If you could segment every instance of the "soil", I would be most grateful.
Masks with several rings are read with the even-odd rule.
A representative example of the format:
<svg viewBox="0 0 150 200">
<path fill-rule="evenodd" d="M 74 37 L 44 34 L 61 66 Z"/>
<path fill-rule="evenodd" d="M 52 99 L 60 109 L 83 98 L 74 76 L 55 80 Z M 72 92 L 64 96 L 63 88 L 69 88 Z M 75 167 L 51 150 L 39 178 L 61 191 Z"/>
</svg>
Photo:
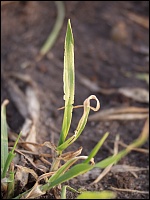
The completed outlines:
<svg viewBox="0 0 150 200">
<path fill-rule="evenodd" d="M 30 76 L 32 80 L 36 83 L 38 92 L 38 100 L 40 103 L 40 117 L 38 122 L 37 135 L 37 142 L 42 143 L 52 139 L 57 144 L 63 116 L 63 111 L 56 109 L 64 105 L 63 96 L 63 69 L 64 41 L 68 17 L 71 21 L 75 43 L 75 71 L 76 75 L 75 86 L 75 101 L 74 105 L 80 105 L 89 95 L 93 94 L 97 96 L 101 103 L 101 110 L 107 109 L 112 107 L 129 106 L 148 107 L 148 103 L 141 103 L 120 94 L 115 94 L 107 95 L 97 92 L 92 91 L 81 83 L 78 73 L 83 75 L 91 81 L 103 88 L 138 87 L 148 89 L 148 84 L 143 80 L 138 79 L 133 75 L 136 73 L 149 73 L 149 66 L 148 55 L 135 49 L 142 47 L 148 47 L 149 41 L 149 29 L 135 22 L 128 17 L 126 13 L 131 12 L 140 16 L 149 17 L 149 1 L 64 1 L 65 7 L 65 18 L 63 26 L 57 39 L 53 47 L 46 56 L 39 61 L 35 60 L 41 48 L 51 31 L 55 22 L 57 14 L 54 1 L 22 1 L 6 4 L 1 7 L 2 24 L 1 47 L 1 103 L 5 98 L 9 99 L 9 103 L 7 107 L 7 121 L 11 131 L 19 133 L 25 119 L 17 108 L 15 101 L 12 97 L 13 91 L 9 89 L 10 85 L 8 83 L 10 76 L 4 76 L 11 72 L 19 73 Z M 70 150 L 77 150 L 81 145 L 83 148 L 82 155 L 88 155 L 93 148 L 106 131 L 111 132 L 105 145 L 104 145 L 95 157 L 95 161 L 99 161 L 111 155 L 108 145 L 112 149 L 116 134 L 120 134 L 120 140 L 127 144 L 129 144 L 139 136 L 146 119 L 133 120 L 91 121 L 88 122 L 85 129 L 82 134 L 72 146 Z M 136 190 L 141 191 L 148 191 L 149 187 L 149 174 L 148 170 L 141 170 L 133 174 L 130 172 L 110 172 L 99 182 L 93 185 L 90 185 L 94 179 L 91 174 L 84 180 L 83 175 L 66 183 L 76 189 L 83 188 L 89 190 L 93 190 L 100 191 L 111 187 Z M 148 154 L 136 151 L 132 151 L 117 164 L 124 164 L 132 166 L 148 168 L 149 164 L 149 159 Z M 117 195 L 116 199 L 149 199 L 149 194 L 145 193 L 121 191 L 116 191 Z M 82 114 L 81 109 L 75 109 L 73 113 L 73 121 L 70 132 L 74 131 Z M 67 198 L 76 198 L 71 192 L 67 192 Z M 148 149 L 149 145 L 148 140 L 141 148 Z M 49 193 L 40 198 L 54 198 Z M 22 88 L 21 83 L 17 80 L 16 83 Z M 92 110 L 90 114 L 95 114 Z M 54 129 L 50 124 L 53 124 Z"/>
</svg>

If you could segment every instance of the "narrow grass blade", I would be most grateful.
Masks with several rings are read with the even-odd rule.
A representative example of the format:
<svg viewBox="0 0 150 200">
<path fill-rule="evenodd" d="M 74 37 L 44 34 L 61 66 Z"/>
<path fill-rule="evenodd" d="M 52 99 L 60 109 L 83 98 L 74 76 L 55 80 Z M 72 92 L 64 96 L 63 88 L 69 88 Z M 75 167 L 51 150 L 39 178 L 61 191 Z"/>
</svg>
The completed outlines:
<svg viewBox="0 0 150 200">
<path fill-rule="evenodd" d="M 61 133 L 60 136 L 59 145 L 61 145 L 65 140 L 67 136 L 70 126 L 72 117 L 72 113 L 74 100 L 74 86 L 75 88 L 74 81 L 74 42 L 71 26 L 70 20 L 68 20 L 67 30 L 66 34 L 65 43 L 64 62 L 64 70 L 63 74 L 64 88 L 64 93 L 65 107 L 63 120 Z"/>
<path fill-rule="evenodd" d="M 58 152 L 59 151 L 62 151 L 68 147 L 70 145 L 77 139 L 84 129 L 87 122 L 88 117 L 90 109 L 91 108 L 87 107 L 84 109 L 84 111 L 83 115 L 79 122 L 76 130 L 74 135 L 67 140 L 61 145 L 57 147 Z"/>
<path fill-rule="evenodd" d="M 75 131 L 75 134 L 67 140 L 61 145 L 60 144 L 57 148 L 58 151 L 63 151 L 65 149 L 75 141 L 80 135 L 84 129 L 87 122 L 90 110 L 91 109 L 95 111 L 97 111 L 100 107 L 100 103 L 98 99 L 97 99 L 95 95 L 92 95 L 90 96 L 85 100 L 83 104 L 84 104 L 84 109 L 83 114 L 81 118 Z M 96 100 L 97 103 L 96 108 L 90 106 L 90 100 L 92 99 Z"/>
<path fill-rule="evenodd" d="M 5 163 L 4 169 L 2 174 L 2 178 L 4 178 L 6 175 L 8 169 L 11 163 L 11 162 L 13 159 L 15 155 L 16 154 L 14 154 L 11 152 L 10 151 L 7 157 L 7 159 Z"/>
<path fill-rule="evenodd" d="M 15 185 L 13 184 L 15 184 L 14 179 L 14 171 L 10 171 L 9 173 L 9 177 L 10 181 L 8 184 L 8 192 L 7 199 L 11 199 L 13 197 L 14 193 L 14 189 Z"/>
<path fill-rule="evenodd" d="M 72 165 L 78 160 L 78 158 L 74 158 L 68 161 L 62 166 L 58 169 L 56 173 L 50 177 L 49 182 L 53 182 L 54 180 L 58 179 L 60 175 L 61 175 Z"/>
<path fill-rule="evenodd" d="M 43 56 L 51 49 L 55 42 L 57 38 L 61 28 L 63 24 L 65 15 L 65 11 L 64 2 L 62 1 L 55 1 L 55 2 L 57 9 L 58 14 L 57 17 L 54 27 L 52 31 L 44 44 L 40 51 L 40 55 Z"/>
<path fill-rule="evenodd" d="M 63 151 L 65 149 L 74 142 L 76 137 L 75 136 L 74 134 L 73 136 L 72 136 L 61 145 L 57 147 L 57 151 Z"/>
<path fill-rule="evenodd" d="M 89 163 L 92 158 L 94 158 L 97 153 L 101 147 L 108 136 L 109 134 L 107 131 L 105 134 L 95 147 L 93 149 L 86 160 L 82 162 L 85 163 Z"/>
<path fill-rule="evenodd" d="M 102 169 L 102 168 L 106 168 L 108 166 L 117 162 L 128 153 L 126 150 L 127 149 L 123 150 L 116 155 L 115 156 L 111 156 L 95 164 L 95 167 L 98 167 Z"/>
<path fill-rule="evenodd" d="M 15 156 L 15 155 L 14 151 L 18 142 L 21 135 L 21 131 L 20 134 L 19 134 L 17 139 L 12 150 L 10 151 L 5 162 L 4 169 L 3 170 L 2 177 L 3 179 L 6 175 L 8 169 L 12 161 Z"/>
<path fill-rule="evenodd" d="M 6 114 L 6 106 L 9 102 L 10 101 L 6 100 L 2 103 L 1 110 L 1 173 L 3 172 L 5 164 L 8 154 L 8 136 L 7 129 Z"/>
<path fill-rule="evenodd" d="M 86 192 L 81 193 L 83 194 L 78 195 L 77 199 L 114 199 L 116 196 L 117 195 L 113 192 L 109 191 L 95 192 L 86 191 Z"/>
<path fill-rule="evenodd" d="M 42 188 L 43 192 L 45 189 L 48 190 L 52 188 L 57 185 L 69 180 L 86 172 L 92 169 L 94 167 L 88 164 L 84 163 L 85 164 L 78 164 L 74 166 L 64 174 L 60 176 L 60 177 L 54 180 L 54 181 L 43 186 Z"/>
<path fill-rule="evenodd" d="M 133 149 L 143 145 L 147 140 L 148 139 L 149 131 L 149 117 L 146 121 L 142 131 L 140 135 L 134 142 L 127 146 L 127 148 L 121 151 L 116 155 L 115 156 L 111 156 L 107 158 L 102 161 L 97 163 L 95 166 L 96 167 L 104 168 L 111 164 L 112 164 L 116 163 L 115 164 L 123 157 L 129 153 Z"/>
<path fill-rule="evenodd" d="M 77 161 L 81 159 L 86 159 L 85 156 L 77 156 L 79 157 L 75 157 L 69 160 L 56 171 L 55 174 L 53 174 L 50 178 L 48 182 L 52 182 L 59 178 L 62 174 L 63 174 Z M 43 186 L 44 189 L 48 188 L 46 187 L 48 186 Z"/>
<path fill-rule="evenodd" d="M 76 193 L 81 193 L 79 192 L 73 188 L 67 185 L 66 185 L 62 187 L 61 198 L 62 199 L 66 199 L 66 189 L 68 189 L 73 192 Z"/>
<path fill-rule="evenodd" d="M 66 187 L 68 186 L 63 186 L 62 188 L 61 195 L 61 199 L 66 199 Z"/>
</svg>

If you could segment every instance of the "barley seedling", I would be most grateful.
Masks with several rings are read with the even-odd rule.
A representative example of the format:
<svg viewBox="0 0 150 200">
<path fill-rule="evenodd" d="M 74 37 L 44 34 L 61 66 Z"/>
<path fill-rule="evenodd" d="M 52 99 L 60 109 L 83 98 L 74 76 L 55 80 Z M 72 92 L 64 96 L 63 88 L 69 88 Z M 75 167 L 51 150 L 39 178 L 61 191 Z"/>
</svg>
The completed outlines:
<svg viewBox="0 0 150 200">
<path fill-rule="evenodd" d="M 107 138 L 109 134 L 107 131 L 104 135 L 92 150 L 90 154 L 87 156 L 80 155 L 82 151 L 82 147 L 75 151 L 71 152 L 64 153 L 64 149 L 65 150 L 76 141 L 81 134 L 84 129 L 88 119 L 89 113 L 91 109 L 95 111 L 99 110 L 100 106 L 100 102 L 95 95 L 91 95 L 84 101 L 82 106 L 74 106 L 74 89 L 75 85 L 74 54 L 74 41 L 71 26 L 70 19 L 68 22 L 65 40 L 64 65 L 63 79 L 64 85 L 64 98 L 65 104 L 63 108 L 64 112 L 62 127 L 59 140 L 57 145 L 50 145 L 55 154 L 53 160 L 51 168 L 49 172 L 39 176 L 35 184 L 32 188 L 14 198 L 16 199 L 23 198 L 35 198 L 40 196 L 51 190 L 55 191 L 57 188 L 61 188 L 61 184 L 89 171 L 95 168 L 99 168 L 103 169 L 110 165 L 115 164 L 124 156 L 128 154 L 133 148 L 140 146 L 147 140 L 148 134 L 148 119 L 146 122 L 142 132 L 138 139 L 134 141 L 125 149 L 121 151 L 116 155 L 113 155 L 97 163 L 94 162 L 94 158 Z M 63 185 L 61 192 L 61 199 L 66 199 L 66 188 L 73 192 L 80 193 L 76 199 L 89 199 L 87 198 L 96 199 L 94 198 L 101 199 L 115 198 L 115 193 L 110 191 L 92 192 L 89 191 L 81 192 L 78 191 L 68 185 Z M 83 107 L 83 113 L 81 118 L 74 133 L 71 137 L 67 138 L 70 129 L 72 117 L 72 110 L 77 107 Z M 96 107 L 91 107 L 90 102 L 92 99 L 96 101 Z M 40 183 L 41 180 L 46 178 L 46 182 L 43 184 Z M 2 125 L 6 128 L 5 123 Z M 6 174 L 3 174 L 3 178 L 4 178 Z M 6 157 L 3 161 L 3 164 L 6 159 Z M 81 162 L 77 164 L 77 161 Z M 4 164 L 2 168 L 4 170 Z M 8 146 L 8 144 L 5 145 Z"/>
</svg>

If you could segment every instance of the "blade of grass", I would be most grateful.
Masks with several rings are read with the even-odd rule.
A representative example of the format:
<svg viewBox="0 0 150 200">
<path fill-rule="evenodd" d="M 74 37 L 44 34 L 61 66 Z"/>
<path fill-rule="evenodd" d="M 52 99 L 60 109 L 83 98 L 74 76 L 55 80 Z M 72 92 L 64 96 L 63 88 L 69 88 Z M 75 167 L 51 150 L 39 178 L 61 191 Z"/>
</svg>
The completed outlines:
<svg viewBox="0 0 150 200">
<path fill-rule="evenodd" d="M 55 174 L 50 177 L 49 182 L 52 182 L 58 178 L 65 172 L 77 161 L 81 159 L 85 159 L 88 157 L 86 156 L 77 156 L 79 157 L 75 157 L 69 160 L 56 171 Z"/>
<path fill-rule="evenodd" d="M 55 24 L 52 31 L 46 41 L 42 47 L 40 51 L 40 54 L 42 57 L 51 49 L 55 42 L 57 38 L 59 33 L 64 21 L 65 15 L 65 11 L 64 2 L 62 1 L 55 1 L 55 2 L 57 9 L 58 14 L 57 17 Z"/>
<path fill-rule="evenodd" d="M 83 164 L 78 164 L 74 166 L 64 174 L 58 178 L 53 181 L 53 182 L 46 184 L 41 187 L 42 191 L 51 189 L 52 188 L 59 184 L 60 184 L 75 177 L 88 171 L 92 169 L 94 167 L 90 165 L 85 163 L 84 164 L 82 163 Z"/>
<path fill-rule="evenodd" d="M 63 120 L 61 134 L 60 133 L 59 145 L 61 145 L 65 140 L 67 136 L 70 126 L 72 117 L 72 113 L 74 100 L 74 86 L 75 88 L 74 78 L 74 41 L 71 26 L 70 20 L 68 20 L 67 30 L 66 34 L 65 43 L 64 62 L 64 70 L 63 74 L 64 88 L 64 93 L 65 107 Z"/>
<path fill-rule="evenodd" d="M 74 166 L 65 173 L 64 174 L 60 176 L 56 179 L 56 177 L 50 180 L 53 182 L 50 182 L 50 183 L 43 186 L 42 189 L 43 190 L 47 190 L 52 188 L 57 185 L 69 180 L 86 172 L 96 167 L 100 168 L 104 168 L 113 163 L 114 163 L 120 159 L 125 155 L 127 154 L 126 150 L 121 151 L 117 156 L 112 156 L 94 165 L 90 165 L 86 163 L 84 163 L 78 164 Z M 130 150 L 131 152 L 131 149 Z"/>
<path fill-rule="evenodd" d="M 20 134 L 19 134 L 17 139 L 12 150 L 10 151 L 7 157 L 4 167 L 2 175 L 2 177 L 3 179 L 6 175 L 8 169 L 12 161 L 15 156 L 15 155 L 14 151 L 18 142 L 21 135 L 21 131 Z"/>
<path fill-rule="evenodd" d="M 83 163 L 89 163 L 92 158 L 94 158 L 97 153 L 101 147 L 108 136 L 109 134 L 107 131 L 102 138 L 93 149 L 86 160 L 83 161 Z"/>
<path fill-rule="evenodd" d="M 98 167 L 102 169 L 107 167 L 108 166 L 117 162 L 124 156 L 128 153 L 126 149 L 124 150 L 123 150 L 116 155 L 114 157 L 114 155 L 107 158 L 95 164 L 95 167 Z"/>
<path fill-rule="evenodd" d="M 86 191 L 82 193 L 83 194 L 78 195 L 77 199 L 113 199 L 117 196 L 116 195 L 114 192 L 108 191 L 94 192 Z"/>
<path fill-rule="evenodd" d="M 50 177 L 49 182 L 53 182 L 55 180 L 63 173 L 72 165 L 78 160 L 78 158 L 74 158 L 68 161 L 62 166 L 58 169 L 56 173 Z"/>
<path fill-rule="evenodd" d="M 96 97 L 95 95 L 91 95 L 84 101 L 83 105 L 84 103 L 84 109 L 83 114 L 81 118 L 75 131 L 75 134 L 67 140 L 62 144 L 57 147 L 57 150 L 60 151 L 64 150 L 65 149 L 75 141 L 80 135 L 84 129 L 87 122 L 90 110 L 91 109 L 95 111 L 97 111 L 100 107 L 100 103 Z M 97 103 L 96 108 L 90 106 L 90 100 L 92 99 L 96 100 Z"/>
<path fill-rule="evenodd" d="M 68 189 L 73 192 L 76 193 L 81 193 L 79 192 L 73 188 L 67 185 L 66 185 L 62 187 L 61 198 L 62 199 L 66 199 L 66 189 Z"/>
<path fill-rule="evenodd" d="M 9 102 L 10 101 L 6 100 L 2 103 L 1 108 L 1 173 L 3 173 L 4 168 L 6 160 L 8 156 L 8 136 L 7 129 L 6 114 L 6 106 Z"/>
<path fill-rule="evenodd" d="M 8 190 L 7 199 L 11 199 L 14 195 L 14 187 L 15 187 L 14 183 L 15 185 L 14 180 L 14 173 L 15 175 L 14 171 L 10 171 L 9 173 L 9 177 L 10 181 L 8 184 Z"/>
<path fill-rule="evenodd" d="M 149 119 L 148 117 L 145 123 L 142 131 L 140 135 L 134 142 L 127 146 L 127 148 L 121 151 L 116 155 L 115 156 L 111 156 L 103 160 L 95 165 L 95 167 L 105 168 L 106 167 L 111 164 L 118 162 L 121 158 L 128 154 L 129 152 L 135 148 L 136 148 L 143 145 L 147 140 L 148 139 L 149 131 Z"/>
</svg>

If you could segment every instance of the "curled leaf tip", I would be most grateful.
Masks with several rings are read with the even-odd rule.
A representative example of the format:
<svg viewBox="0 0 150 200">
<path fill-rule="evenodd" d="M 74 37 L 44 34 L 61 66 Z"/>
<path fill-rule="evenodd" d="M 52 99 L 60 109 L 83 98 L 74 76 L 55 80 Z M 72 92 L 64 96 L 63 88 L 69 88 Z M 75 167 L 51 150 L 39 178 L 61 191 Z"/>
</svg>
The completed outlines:
<svg viewBox="0 0 150 200">
<path fill-rule="evenodd" d="M 7 99 L 5 99 L 2 104 L 2 106 L 6 106 L 9 102 L 9 100 Z"/>
<path fill-rule="evenodd" d="M 92 109 L 94 111 L 98 111 L 100 108 L 100 102 L 95 95 L 91 95 L 84 101 L 84 105 L 89 106 L 87 107 L 91 107 L 89 108 Z M 90 100 L 92 100 L 92 99 L 96 100 L 97 105 L 95 106 L 97 107 L 94 107 L 90 106 Z"/>
</svg>

